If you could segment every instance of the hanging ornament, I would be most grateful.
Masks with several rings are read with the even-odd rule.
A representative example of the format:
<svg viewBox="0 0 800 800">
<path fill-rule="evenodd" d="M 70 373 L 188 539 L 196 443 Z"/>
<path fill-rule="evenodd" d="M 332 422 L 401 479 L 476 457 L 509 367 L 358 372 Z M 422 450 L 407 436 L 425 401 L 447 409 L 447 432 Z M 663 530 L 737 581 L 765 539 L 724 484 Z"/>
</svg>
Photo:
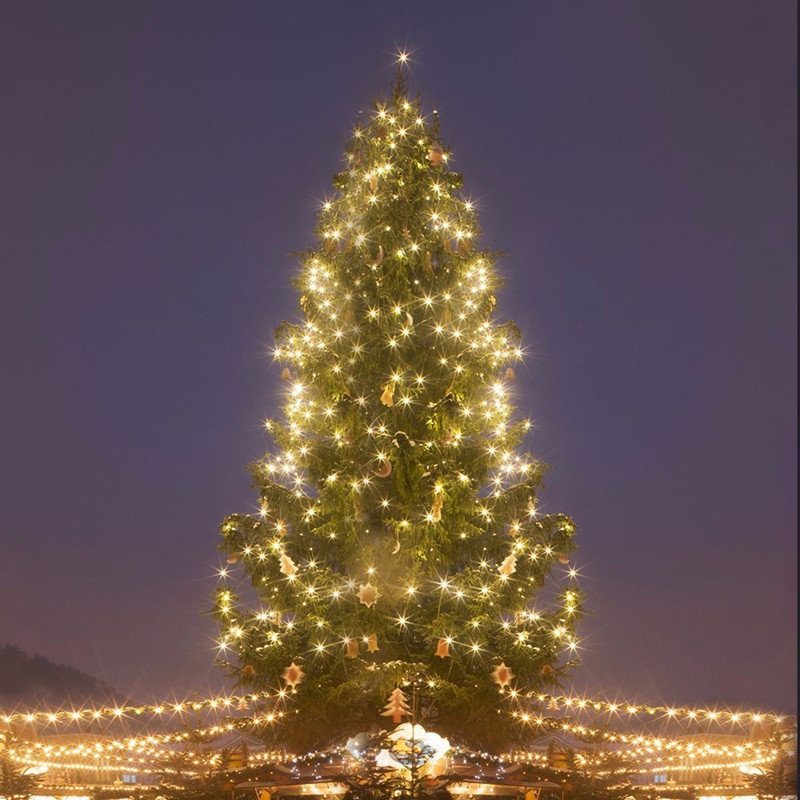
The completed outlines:
<svg viewBox="0 0 800 800">
<path fill-rule="evenodd" d="M 554 674 L 554 670 L 552 666 L 546 663 L 540 670 L 540 675 L 545 678 L 549 678 Z"/>
<path fill-rule="evenodd" d="M 229 553 L 226 559 L 226 563 L 232 565 L 237 563 L 239 559 L 237 555 L 232 553 Z"/>
<path fill-rule="evenodd" d="M 516 570 L 516 556 L 512 553 L 503 560 L 498 570 L 501 575 L 508 576 L 512 575 Z"/>
<path fill-rule="evenodd" d="M 370 189 L 374 192 L 378 189 L 378 177 L 377 173 L 372 173 L 369 178 L 369 183 Z"/>
<path fill-rule="evenodd" d="M 424 271 L 429 277 L 433 277 L 434 273 L 432 261 L 432 257 L 430 252 L 425 252 L 423 259 L 423 267 Z"/>
<path fill-rule="evenodd" d="M 376 258 L 374 262 L 373 261 L 373 266 L 376 267 L 380 265 L 384 259 L 384 251 L 382 245 L 379 245 L 377 249 Z"/>
<path fill-rule="evenodd" d="M 293 661 L 284 671 L 282 678 L 287 685 L 293 689 L 303 681 L 305 674 L 300 666 L 299 666 Z"/>
<path fill-rule="evenodd" d="M 392 440 L 392 445 L 401 449 L 409 446 L 413 447 L 416 443 L 408 437 L 408 434 L 403 431 L 396 431 Z"/>
<path fill-rule="evenodd" d="M 402 721 L 402 717 L 411 715 L 411 711 L 408 707 L 408 702 L 406 697 L 402 690 L 398 687 L 392 691 L 381 715 L 387 717 L 391 717 L 393 723 L 398 724 Z"/>
<path fill-rule="evenodd" d="M 369 583 L 360 586 L 357 595 L 360 603 L 370 608 L 375 604 L 378 594 L 377 588 L 372 585 Z"/>
<path fill-rule="evenodd" d="M 248 710 L 249 704 L 246 698 L 242 697 L 237 704 L 237 710 L 244 711 Z"/>
<path fill-rule="evenodd" d="M 505 375 L 505 379 L 509 381 L 513 381 L 516 377 L 515 372 L 513 368 L 509 366 L 506 370 Z"/>
<path fill-rule="evenodd" d="M 383 387 L 383 391 L 380 398 L 380 401 L 384 406 L 391 407 L 394 405 L 394 401 L 393 397 L 394 393 L 394 382 L 391 381 Z"/>
<path fill-rule="evenodd" d="M 242 676 L 249 679 L 254 677 L 256 673 L 255 668 L 250 664 L 245 664 L 242 668 Z"/>
<path fill-rule="evenodd" d="M 563 565 L 568 565 L 570 562 L 570 558 L 568 554 L 566 553 L 560 553 L 558 556 L 558 561 Z"/>
<path fill-rule="evenodd" d="M 447 638 L 439 638 L 436 649 L 435 656 L 442 658 L 449 658 L 451 654 L 450 653 L 450 644 Z"/>
<path fill-rule="evenodd" d="M 346 642 L 346 649 L 345 658 L 356 658 L 359 653 L 359 644 L 357 640 L 353 639 L 348 639 Z"/>
<path fill-rule="evenodd" d="M 472 243 L 471 238 L 467 237 L 463 237 L 458 240 L 457 247 L 458 253 L 463 256 L 467 255 L 471 251 L 472 247 Z"/>
<path fill-rule="evenodd" d="M 442 509 L 444 501 L 444 496 L 443 492 L 438 492 L 435 496 L 429 515 L 430 521 L 437 523 L 441 521 L 442 515 Z"/>
<path fill-rule="evenodd" d="M 287 576 L 293 576 L 298 570 L 296 564 L 288 554 L 282 553 L 280 560 L 280 572 Z"/>
<path fill-rule="evenodd" d="M 367 518 L 362 499 L 359 493 L 353 493 L 353 499 L 354 515 L 357 522 L 364 522 Z"/>
<path fill-rule="evenodd" d="M 390 460 L 386 459 L 381 461 L 380 465 L 377 470 L 374 471 L 374 474 L 378 477 L 384 478 L 389 476 L 392 472 L 392 465 Z"/>
<path fill-rule="evenodd" d="M 281 372 L 281 376 L 280 376 L 283 381 L 290 381 L 292 378 L 292 373 L 288 367 L 284 367 Z"/>
<path fill-rule="evenodd" d="M 380 124 L 374 128 L 375 134 L 375 138 L 381 140 L 385 139 L 387 134 L 387 130 L 386 125 Z"/>
<path fill-rule="evenodd" d="M 501 692 L 508 686 L 509 686 L 514 677 L 515 677 L 510 667 L 506 666 L 504 662 L 501 662 L 492 673 L 493 680 L 500 688 Z"/>
<path fill-rule="evenodd" d="M 403 238 L 407 241 L 411 241 L 411 234 L 410 230 L 406 227 L 405 226 L 402 230 L 402 234 Z"/>
<path fill-rule="evenodd" d="M 305 308 L 305 307 L 307 300 L 307 296 L 305 295 L 301 295 L 299 302 L 301 308 Z"/>
<path fill-rule="evenodd" d="M 367 643 L 367 652 L 378 652 L 379 650 L 377 635 L 372 633 L 368 638 Z"/>
<path fill-rule="evenodd" d="M 444 154 L 441 145 L 437 143 L 433 143 L 430 147 L 428 153 L 427 158 L 431 165 L 435 167 L 441 166 L 443 162 L 443 158 Z"/>
<path fill-rule="evenodd" d="M 401 544 L 399 538 L 400 537 L 398 537 L 392 550 L 392 555 L 399 553 L 401 548 Z"/>
<path fill-rule="evenodd" d="M 453 249 L 451 240 L 449 239 L 445 239 L 443 243 L 445 251 L 449 253 L 452 253 Z"/>
<path fill-rule="evenodd" d="M 412 316 L 411 314 L 407 312 L 406 315 L 406 322 L 407 326 L 411 327 L 412 326 L 414 321 Z"/>
</svg>

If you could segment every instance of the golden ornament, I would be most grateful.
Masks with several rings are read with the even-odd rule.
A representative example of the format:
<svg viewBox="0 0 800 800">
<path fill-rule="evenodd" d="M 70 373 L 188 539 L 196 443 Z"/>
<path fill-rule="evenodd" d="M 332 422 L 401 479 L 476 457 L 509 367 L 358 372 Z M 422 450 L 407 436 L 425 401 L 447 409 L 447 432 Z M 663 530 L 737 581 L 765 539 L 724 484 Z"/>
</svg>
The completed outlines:
<svg viewBox="0 0 800 800">
<path fill-rule="evenodd" d="M 373 634 L 368 637 L 367 644 L 367 652 L 375 652 L 379 651 L 378 640 L 376 634 Z"/>
<path fill-rule="evenodd" d="M 440 492 L 435 495 L 433 504 L 429 513 L 430 521 L 440 523 L 442 516 L 442 511 L 444 500 L 444 494 Z"/>
<path fill-rule="evenodd" d="M 300 666 L 293 662 L 284 670 L 282 678 L 287 685 L 293 689 L 303 681 L 305 674 Z"/>
<path fill-rule="evenodd" d="M 287 553 L 282 553 L 280 560 L 280 572 L 287 576 L 292 576 L 299 570 L 291 557 Z"/>
<path fill-rule="evenodd" d="M 369 184 L 370 188 L 373 192 L 377 190 L 378 186 L 378 178 L 377 174 L 373 173 L 369 179 Z"/>
<path fill-rule="evenodd" d="M 228 555 L 226 559 L 226 563 L 232 565 L 237 563 L 239 559 L 237 555 L 236 555 L 232 553 Z"/>
<path fill-rule="evenodd" d="M 447 638 L 439 638 L 435 652 L 435 656 L 441 658 L 449 658 L 451 654 L 450 653 L 450 644 Z"/>
<path fill-rule="evenodd" d="M 402 690 L 398 687 L 392 691 L 381 715 L 392 718 L 393 723 L 398 724 L 402 721 L 402 717 L 411 715 L 407 699 Z"/>
<path fill-rule="evenodd" d="M 394 391 L 394 382 L 389 382 L 383 387 L 383 391 L 380 398 L 380 401 L 384 406 L 391 407 L 394 405 L 394 401 L 393 397 Z"/>
<path fill-rule="evenodd" d="M 354 515 L 356 520 L 360 522 L 366 521 L 367 517 L 361 496 L 357 493 L 354 493 L 353 498 Z"/>
<path fill-rule="evenodd" d="M 439 143 L 435 143 L 430 146 L 428 153 L 427 158 L 431 165 L 435 167 L 442 166 L 444 155 L 443 149 Z"/>
<path fill-rule="evenodd" d="M 501 575 L 508 576 L 512 575 L 516 570 L 516 556 L 512 553 L 503 560 L 498 570 Z"/>
<path fill-rule="evenodd" d="M 392 472 L 392 465 L 390 460 L 386 459 L 380 462 L 381 463 L 377 470 L 374 471 L 374 474 L 378 477 L 384 478 L 389 476 Z"/>
<path fill-rule="evenodd" d="M 292 373 L 288 367 L 284 367 L 281 372 L 281 376 L 280 376 L 283 381 L 288 381 L 292 379 Z"/>
<path fill-rule="evenodd" d="M 430 252 L 426 252 L 423 257 L 423 268 L 426 274 L 430 277 L 434 276 L 434 272 L 432 262 L 432 258 Z"/>
<path fill-rule="evenodd" d="M 540 670 L 540 674 L 542 677 L 549 678 L 554 674 L 554 670 L 552 666 L 546 663 Z"/>
<path fill-rule="evenodd" d="M 353 639 L 348 639 L 346 642 L 346 651 L 345 658 L 356 658 L 359 653 L 359 644 L 357 640 Z"/>
<path fill-rule="evenodd" d="M 516 377 L 515 372 L 513 368 L 509 366 L 506 371 L 505 374 L 505 379 L 510 381 L 515 379 Z"/>
<path fill-rule="evenodd" d="M 360 585 L 357 595 L 360 603 L 372 608 L 376 601 L 378 596 L 377 588 L 369 583 Z"/>
<path fill-rule="evenodd" d="M 501 662 L 492 673 L 493 681 L 499 686 L 501 691 L 509 686 L 514 677 L 513 671 L 503 662 Z"/>
<path fill-rule="evenodd" d="M 255 676 L 256 672 L 255 668 L 250 664 L 245 664 L 242 668 L 242 673 L 243 677 L 247 678 L 251 678 Z"/>
</svg>

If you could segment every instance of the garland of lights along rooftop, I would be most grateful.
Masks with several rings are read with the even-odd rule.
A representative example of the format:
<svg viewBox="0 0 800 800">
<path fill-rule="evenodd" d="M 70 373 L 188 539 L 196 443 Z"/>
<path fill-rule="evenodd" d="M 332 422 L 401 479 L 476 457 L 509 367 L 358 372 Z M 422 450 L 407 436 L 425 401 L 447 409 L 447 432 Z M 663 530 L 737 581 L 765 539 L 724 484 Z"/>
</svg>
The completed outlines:
<svg viewBox="0 0 800 800">
<path fill-rule="evenodd" d="M 319 746 L 376 726 L 382 715 L 398 722 L 411 717 L 464 744 L 500 751 L 525 733 L 517 720 L 534 694 L 556 686 L 573 664 L 581 599 L 569 561 L 575 528 L 568 516 L 537 512 L 543 465 L 519 447 L 531 423 L 516 418 L 511 399 L 521 348 L 516 326 L 497 321 L 496 296 L 500 283 L 492 254 L 480 248 L 477 210 L 462 192 L 462 176 L 453 171 L 436 112 L 426 116 L 419 100 L 408 96 L 399 70 L 392 95 L 353 130 L 332 195 L 320 209 L 316 247 L 302 256 L 297 279 L 301 320 L 279 326 L 275 353 L 287 391 L 282 416 L 265 424 L 276 446 L 251 468 L 261 513 L 230 515 L 220 527 L 228 562 L 215 597 L 215 613 L 220 622 L 219 657 L 239 687 L 271 696 L 275 739 L 301 749 Z M 551 602 L 541 609 L 533 605 L 539 590 L 550 580 L 558 583 Z M 253 604 L 236 587 L 249 581 L 259 598 Z"/>
</svg>

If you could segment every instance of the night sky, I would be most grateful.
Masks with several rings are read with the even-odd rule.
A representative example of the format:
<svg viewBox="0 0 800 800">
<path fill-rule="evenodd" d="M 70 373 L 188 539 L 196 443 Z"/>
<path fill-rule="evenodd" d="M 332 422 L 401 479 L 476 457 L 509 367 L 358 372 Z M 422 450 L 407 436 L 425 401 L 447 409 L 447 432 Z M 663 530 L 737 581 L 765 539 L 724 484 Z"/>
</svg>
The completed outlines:
<svg viewBox="0 0 800 800">
<path fill-rule="evenodd" d="M 573 686 L 646 701 L 721 702 L 792 710 L 796 686 L 795 163 L 795 2 L 493 2 L 482 3 L 390 2 L 3 2 L 0 7 L 0 639 L 73 664 L 142 699 L 221 685 L 211 646 L 216 626 L 206 614 L 219 563 L 217 526 L 224 514 L 255 507 L 245 465 L 265 450 L 260 420 L 276 412 L 282 385 L 267 353 L 276 324 L 297 314 L 292 253 L 310 246 L 318 201 L 326 194 L 357 113 L 390 86 L 396 46 L 414 49 L 412 84 L 441 115 L 443 136 L 480 210 L 485 245 L 504 252 L 499 313 L 520 323 L 530 353 L 516 383 L 516 403 L 537 422 L 528 446 L 551 466 L 542 508 L 570 513 L 580 526 L 578 559 L 591 613 L 583 623 L 584 663 Z"/>
</svg>

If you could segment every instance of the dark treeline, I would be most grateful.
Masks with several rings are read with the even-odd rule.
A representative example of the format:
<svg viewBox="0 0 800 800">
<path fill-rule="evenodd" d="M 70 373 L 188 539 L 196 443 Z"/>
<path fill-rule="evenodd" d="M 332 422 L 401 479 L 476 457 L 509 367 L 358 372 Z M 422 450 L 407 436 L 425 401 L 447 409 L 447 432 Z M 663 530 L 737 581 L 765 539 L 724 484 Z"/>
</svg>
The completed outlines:
<svg viewBox="0 0 800 800">
<path fill-rule="evenodd" d="M 18 647 L 7 644 L 0 648 L 0 707 L 25 705 L 32 706 L 72 703 L 79 704 L 88 700 L 99 701 L 111 701 L 114 692 L 108 684 L 73 667 L 57 663 L 41 655 L 29 655 Z"/>
</svg>

